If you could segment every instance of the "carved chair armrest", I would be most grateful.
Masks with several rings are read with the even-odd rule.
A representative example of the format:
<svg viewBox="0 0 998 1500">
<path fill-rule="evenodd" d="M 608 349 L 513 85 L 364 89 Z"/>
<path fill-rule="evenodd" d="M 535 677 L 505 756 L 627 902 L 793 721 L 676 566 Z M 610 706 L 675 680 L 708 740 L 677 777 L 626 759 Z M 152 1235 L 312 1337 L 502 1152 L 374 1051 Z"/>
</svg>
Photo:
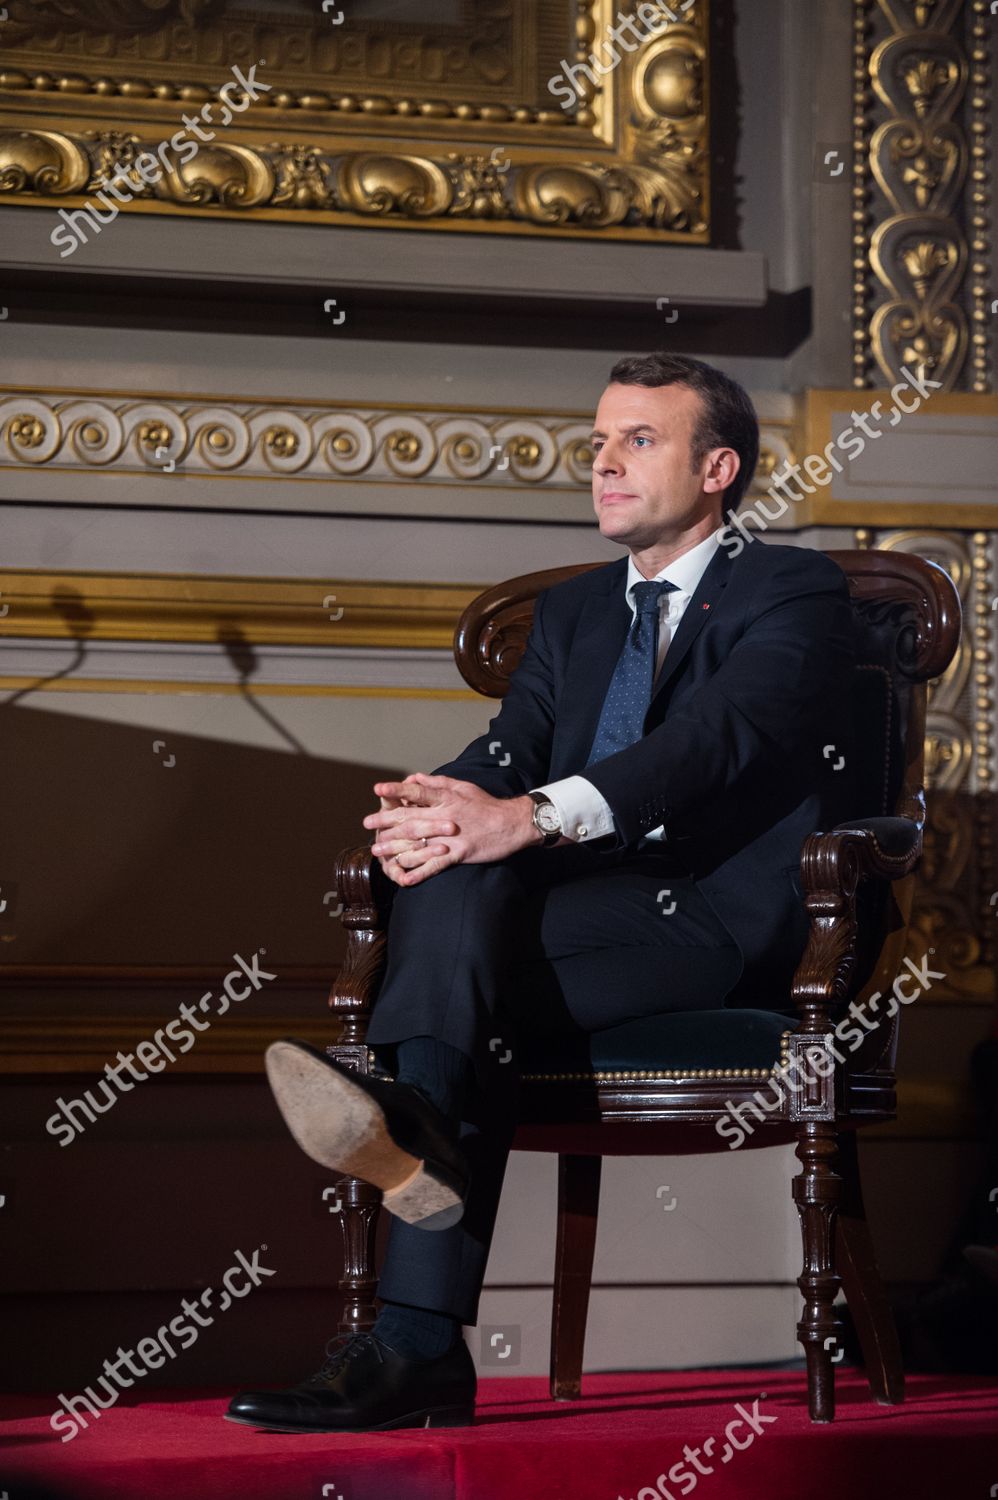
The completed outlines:
<svg viewBox="0 0 998 1500">
<path fill-rule="evenodd" d="M 859 836 L 857 848 L 862 865 L 859 877 L 901 878 L 912 871 L 921 851 L 922 825 L 918 820 L 906 817 L 876 817 L 838 825 L 828 834 L 815 836 L 821 838 L 855 834 Z"/>
<path fill-rule="evenodd" d="M 330 1007 L 343 1023 L 337 1047 L 338 1056 L 348 1046 L 359 1052 L 354 1062 L 366 1064 L 365 1034 L 371 1006 L 383 973 L 386 955 L 387 929 L 395 887 L 385 876 L 369 845 L 341 850 L 336 862 L 336 887 L 342 907 L 341 920 L 347 934 L 345 958 L 329 995 Z"/>
<path fill-rule="evenodd" d="M 812 922 L 804 953 L 793 980 L 792 997 L 801 1014 L 798 1032 L 827 1033 L 832 1027 L 832 1014 L 850 999 L 857 953 L 857 889 L 861 879 L 898 880 L 911 874 L 921 856 L 925 814 L 924 795 L 920 789 L 906 801 L 913 816 L 860 819 L 808 837 L 803 845 L 800 873 L 803 901 Z"/>
</svg>

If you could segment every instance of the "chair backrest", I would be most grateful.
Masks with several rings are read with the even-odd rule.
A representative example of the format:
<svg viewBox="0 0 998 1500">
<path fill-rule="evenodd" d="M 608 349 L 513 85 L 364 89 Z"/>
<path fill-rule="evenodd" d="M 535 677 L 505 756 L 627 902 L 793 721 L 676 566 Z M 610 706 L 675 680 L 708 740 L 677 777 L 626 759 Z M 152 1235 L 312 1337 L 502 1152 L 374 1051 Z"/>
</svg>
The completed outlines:
<svg viewBox="0 0 998 1500">
<path fill-rule="evenodd" d="M 854 609 L 857 651 L 853 699 L 855 739 L 858 754 L 857 817 L 899 816 L 924 825 L 924 772 L 927 683 L 946 672 L 959 646 L 961 623 L 960 597 L 948 573 L 929 561 L 907 553 L 873 550 L 829 553 L 847 575 Z M 862 882 L 857 893 L 859 939 L 853 991 L 864 1001 L 875 994 L 889 994 L 905 957 L 916 882 L 915 872 L 897 881 Z M 855 1060 L 860 1071 L 876 1066 L 895 1067 L 900 1010 L 886 1024 L 870 1034 Z"/>
<path fill-rule="evenodd" d="M 911 554 L 894 551 L 854 550 L 826 553 L 846 575 L 855 616 L 857 655 L 853 696 L 858 800 L 856 819 L 896 815 L 924 825 L 923 791 L 926 684 L 946 671 L 959 645 L 961 622 L 959 595 L 947 573 L 934 563 Z M 502 697 L 525 648 L 538 593 L 602 563 L 585 563 L 523 575 L 485 589 L 465 608 L 454 636 L 454 657 L 464 680 L 476 691 L 488 697 Z M 913 875 L 890 883 L 872 882 L 861 887 L 860 931 L 867 939 L 857 956 L 855 991 L 864 995 L 889 991 L 903 959 L 914 891 Z M 888 1028 L 877 1031 L 873 1057 L 864 1047 L 860 1065 L 893 1064 L 897 1033 L 896 1016 Z"/>
</svg>

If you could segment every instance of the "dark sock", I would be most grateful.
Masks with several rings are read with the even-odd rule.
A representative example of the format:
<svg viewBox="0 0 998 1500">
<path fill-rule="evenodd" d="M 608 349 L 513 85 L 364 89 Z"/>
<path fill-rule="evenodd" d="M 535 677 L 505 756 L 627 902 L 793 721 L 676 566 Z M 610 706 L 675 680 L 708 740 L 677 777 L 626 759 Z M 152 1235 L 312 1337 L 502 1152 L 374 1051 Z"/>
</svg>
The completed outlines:
<svg viewBox="0 0 998 1500">
<path fill-rule="evenodd" d="M 377 1318 L 372 1332 L 393 1350 L 406 1358 L 417 1360 L 430 1360 L 445 1354 L 460 1340 L 461 1320 L 449 1315 L 402 1304 L 385 1302 Z"/>
<path fill-rule="evenodd" d="M 396 1050 L 396 1080 L 417 1088 L 449 1119 L 460 1120 L 466 1085 L 473 1072 L 471 1059 L 463 1052 L 430 1036 L 418 1036 L 399 1043 Z"/>
</svg>

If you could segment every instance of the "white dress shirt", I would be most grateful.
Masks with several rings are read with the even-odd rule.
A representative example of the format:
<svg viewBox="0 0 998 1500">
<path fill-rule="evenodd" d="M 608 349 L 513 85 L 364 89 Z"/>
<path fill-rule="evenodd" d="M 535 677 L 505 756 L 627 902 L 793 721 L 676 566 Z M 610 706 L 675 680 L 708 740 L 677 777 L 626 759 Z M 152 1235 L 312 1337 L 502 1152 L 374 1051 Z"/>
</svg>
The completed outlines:
<svg viewBox="0 0 998 1500">
<path fill-rule="evenodd" d="M 725 528 L 721 527 L 710 536 L 674 560 L 655 576 L 655 581 L 667 580 L 677 586 L 674 591 L 663 595 L 659 601 L 660 618 L 655 676 L 659 673 L 670 643 L 687 607 L 719 545 L 720 535 Z M 536 789 L 550 799 L 559 815 L 565 837 L 576 843 L 605 836 L 616 829 L 608 801 L 584 775 L 573 775 Z M 636 615 L 632 588 L 645 580 L 630 556 L 626 582 L 626 597 L 634 619 Z M 661 825 L 641 839 L 661 841 L 664 829 Z"/>
</svg>

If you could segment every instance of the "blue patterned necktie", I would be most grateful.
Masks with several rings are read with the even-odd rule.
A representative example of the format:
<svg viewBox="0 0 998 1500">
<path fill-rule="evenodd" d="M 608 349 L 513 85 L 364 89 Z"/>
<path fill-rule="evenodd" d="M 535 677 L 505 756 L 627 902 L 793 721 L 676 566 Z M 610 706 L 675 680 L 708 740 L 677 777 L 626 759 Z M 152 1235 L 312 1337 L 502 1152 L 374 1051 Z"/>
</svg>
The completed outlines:
<svg viewBox="0 0 998 1500">
<path fill-rule="evenodd" d="M 663 594 L 677 590 L 678 586 L 666 580 L 639 582 L 632 590 L 636 614 L 624 646 L 618 659 L 603 706 L 587 765 L 597 762 L 637 741 L 642 735 L 644 720 L 650 703 L 656 664 L 660 615 L 659 601 Z"/>
</svg>

